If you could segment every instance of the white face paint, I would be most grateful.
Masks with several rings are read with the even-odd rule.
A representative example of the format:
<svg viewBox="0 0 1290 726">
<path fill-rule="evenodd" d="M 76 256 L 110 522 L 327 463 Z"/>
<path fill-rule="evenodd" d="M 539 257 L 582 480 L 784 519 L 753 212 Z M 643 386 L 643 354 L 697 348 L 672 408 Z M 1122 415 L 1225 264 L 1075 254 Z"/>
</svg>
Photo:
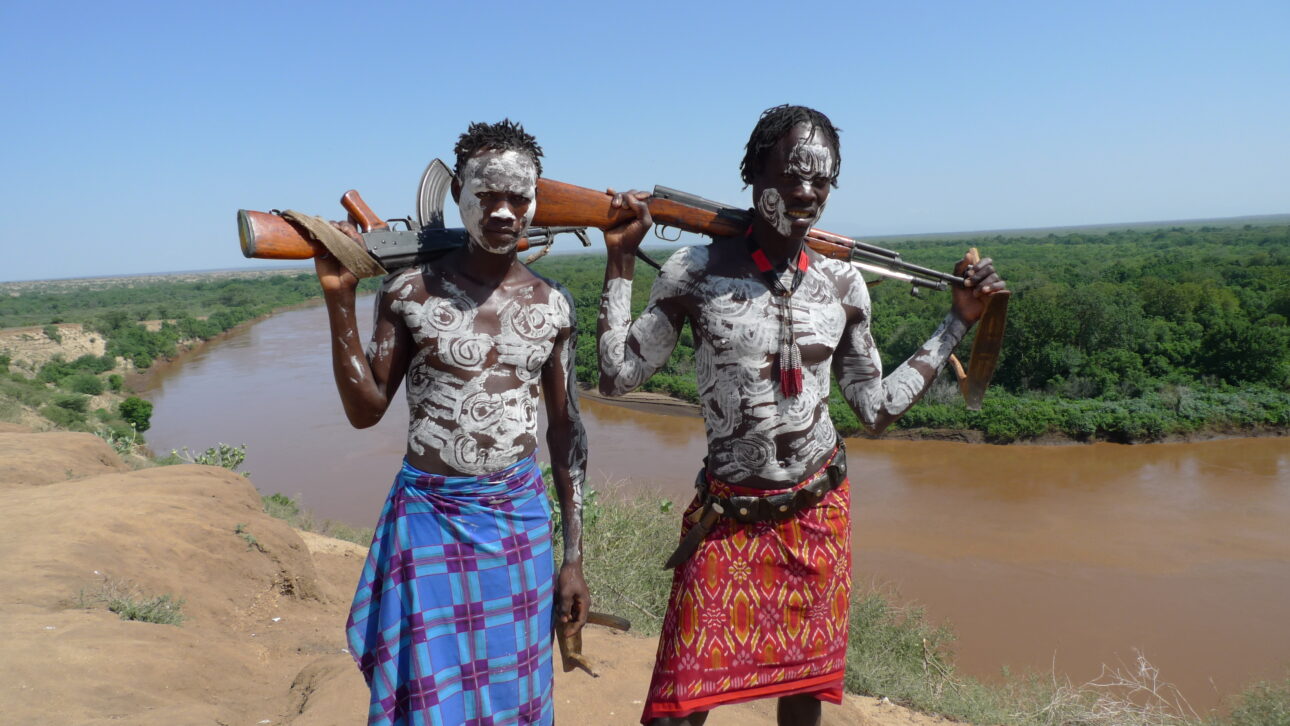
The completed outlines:
<svg viewBox="0 0 1290 726">
<path fill-rule="evenodd" d="M 788 218 L 785 204 L 778 190 L 774 188 L 765 188 L 758 200 L 757 210 L 764 220 L 781 235 L 787 237 L 792 233 L 792 221 Z"/>
<path fill-rule="evenodd" d="M 827 191 L 822 195 L 826 198 L 808 210 L 797 209 L 789 210 L 785 197 L 803 184 L 817 188 L 817 199 L 820 187 L 826 188 L 832 179 L 834 171 L 834 154 L 830 148 L 816 140 L 816 129 L 803 125 L 796 128 L 793 133 L 801 136 L 800 142 L 789 151 L 782 167 L 766 169 L 775 183 L 764 188 L 756 201 L 757 213 L 782 236 L 790 236 L 794 221 L 804 221 L 808 229 L 817 222 L 823 211 L 827 197 Z"/>
<path fill-rule="evenodd" d="M 533 159 L 528 153 L 511 150 L 491 151 L 481 153 L 469 159 L 462 170 L 461 181 L 462 189 L 459 200 L 460 216 L 472 242 L 482 249 L 495 254 L 507 254 L 513 251 L 536 211 L 536 188 L 537 172 Z M 521 197 L 528 201 L 524 218 L 516 225 L 517 219 L 509 204 L 493 204 L 489 199 L 497 197 Z M 515 236 L 504 241 L 491 239 L 484 227 L 498 223 L 511 228 Z M 487 205 L 491 210 L 485 218 Z"/>
<path fill-rule="evenodd" d="M 816 142 L 813 129 L 811 134 L 805 141 L 794 148 L 789 157 L 789 170 L 802 180 L 810 182 L 822 177 L 826 179 L 831 179 L 833 172 L 833 152 L 826 145 Z"/>
</svg>

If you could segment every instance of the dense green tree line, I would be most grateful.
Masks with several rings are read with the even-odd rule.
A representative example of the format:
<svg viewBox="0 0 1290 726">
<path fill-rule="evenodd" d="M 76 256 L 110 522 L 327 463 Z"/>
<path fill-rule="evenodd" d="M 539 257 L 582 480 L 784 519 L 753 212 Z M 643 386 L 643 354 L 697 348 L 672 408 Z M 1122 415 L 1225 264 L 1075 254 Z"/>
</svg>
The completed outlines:
<svg viewBox="0 0 1290 726">
<path fill-rule="evenodd" d="M 1003 355 L 984 409 L 968 413 L 949 380 L 943 381 L 897 425 L 982 430 L 989 440 L 1002 442 L 1059 432 L 1079 439 L 1146 440 L 1204 429 L 1244 430 L 1290 424 L 1290 225 L 1173 228 L 1023 237 L 904 241 L 890 244 L 908 261 L 948 271 L 969 245 L 992 257 L 1014 291 Z M 145 368 L 155 358 L 173 355 L 179 341 L 209 338 L 245 321 L 319 295 L 313 274 L 249 279 L 145 283 L 72 293 L 36 292 L 0 299 L 0 327 L 80 321 L 105 335 L 109 356 L 122 356 Z M 938 325 L 950 305 L 946 292 L 911 296 L 907 287 L 887 280 L 873 287 L 873 332 L 888 370 L 912 354 Z M 536 271 L 564 283 L 574 297 L 579 317 L 578 381 L 592 387 L 597 380 L 595 330 L 605 258 L 596 254 L 552 255 L 535 264 Z M 670 361 L 644 388 L 696 401 L 692 332 L 687 326 Z M 655 274 L 640 264 L 633 292 L 634 313 L 644 308 Z M 841 430 L 858 431 L 858 421 L 835 391 L 831 409 Z M 138 320 L 164 319 L 159 331 L 147 331 Z M 958 349 L 966 360 L 972 334 Z M 661 261 L 670 250 L 651 251 Z"/>
<path fill-rule="evenodd" d="M 257 308 L 268 310 L 297 303 L 319 294 L 316 278 L 311 274 L 302 273 L 242 278 L 216 278 L 192 281 L 140 278 L 97 287 L 74 288 L 63 285 L 50 285 L 48 290 L 34 289 L 0 298 L 0 328 L 40 325 L 61 322 L 87 323 L 99 319 L 120 321 L 169 320 L 186 315 L 201 319 L 226 309 Z"/>
</svg>

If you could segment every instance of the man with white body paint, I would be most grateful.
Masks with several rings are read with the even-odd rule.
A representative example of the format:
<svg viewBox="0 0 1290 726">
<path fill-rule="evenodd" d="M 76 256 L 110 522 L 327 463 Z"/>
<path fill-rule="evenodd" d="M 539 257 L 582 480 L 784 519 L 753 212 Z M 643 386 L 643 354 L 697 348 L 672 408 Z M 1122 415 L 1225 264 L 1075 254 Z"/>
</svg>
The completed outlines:
<svg viewBox="0 0 1290 726">
<path fill-rule="evenodd" d="M 381 514 L 347 625 L 350 648 L 371 689 L 369 724 L 552 724 L 552 607 L 569 635 L 581 628 L 591 605 L 580 558 L 582 493 L 587 443 L 578 412 L 573 356 L 576 348 L 573 299 L 565 289 L 535 274 L 517 260 L 517 247 L 536 209 L 535 187 L 540 171 L 541 147 L 518 125 L 506 120 L 497 124 L 472 124 L 456 145 L 457 165 L 452 187 L 470 243 L 433 261 L 389 275 L 379 292 L 374 332 L 365 352 L 360 344 L 354 316 L 356 278 L 329 256 L 316 262 L 329 314 L 335 380 L 349 421 L 361 429 L 380 420 L 405 376 L 410 415 L 405 461 Z M 539 386 L 546 406 L 552 473 L 563 517 L 563 565 L 554 573 L 550 509 L 536 459 Z M 350 225 L 337 224 L 346 234 L 357 235 Z"/>
<path fill-rule="evenodd" d="M 879 354 L 870 332 L 870 302 L 865 281 L 851 264 L 826 258 L 807 248 L 805 238 L 820 216 L 841 167 L 837 131 L 822 113 L 798 105 L 766 110 L 750 137 L 742 165 L 743 180 L 753 188 L 754 220 L 746 234 L 676 251 L 662 268 L 643 313 L 633 322 L 629 316 L 635 251 L 652 221 L 641 192 L 614 195 L 613 206 L 634 209 L 637 218 L 605 233 L 608 257 L 598 330 L 602 393 L 618 396 L 637 387 L 667 361 L 687 320 L 695 338 L 695 366 L 709 453 L 682 526 L 683 543 L 670 561 L 676 571 L 642 724 L 702 724 L 712 706 L 777 696 L 779 724 L 819 724 L 822 700 L 841 702 L 850 594 L 849 489 L 842 444 L 827 411 L 832 371 L 844 396 L 867 429 L 877 434 L 907 411 L 929 387 L 968 328 L 982 315 L 984 297 L 1006 287 L 987 258 L 972 266 L 966 258 L 955 267 L 967 286 L 954 289 L 951 312 L 923 347 L 884 378 Z"/>
</svg>

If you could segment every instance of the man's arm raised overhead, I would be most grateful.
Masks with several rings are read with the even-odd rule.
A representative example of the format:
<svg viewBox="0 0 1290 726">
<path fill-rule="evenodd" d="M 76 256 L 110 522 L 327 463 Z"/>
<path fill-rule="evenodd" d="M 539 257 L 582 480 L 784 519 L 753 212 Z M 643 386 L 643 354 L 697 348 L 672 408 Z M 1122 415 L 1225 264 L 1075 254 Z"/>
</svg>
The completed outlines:
<svg viewBox="0 0 1290 726">
<path fill-rule="evenodd" d="M 599 389 L 604 395 L 622 395 L 637 388 L 666 363 L 676 345 L 684 319 L 683 309 L 677 298 L 684 287 L 679 282 L 684 276 L 686 250 L 679 251 L 665 264 L 653 287 L 649 302 L 636 322 L 631 320 L 632 283 L 637 250 L 646 230 L 652 225 L 652 218 L 644 201 L 649 195 L 643 192 L 629 192 L 615 195 L 611 203 L 614 208 L 626 206 L 636 212 L 636 218 L 604 232 L 608 256 L 597 329 L 600 378 Z"/>
</svg>

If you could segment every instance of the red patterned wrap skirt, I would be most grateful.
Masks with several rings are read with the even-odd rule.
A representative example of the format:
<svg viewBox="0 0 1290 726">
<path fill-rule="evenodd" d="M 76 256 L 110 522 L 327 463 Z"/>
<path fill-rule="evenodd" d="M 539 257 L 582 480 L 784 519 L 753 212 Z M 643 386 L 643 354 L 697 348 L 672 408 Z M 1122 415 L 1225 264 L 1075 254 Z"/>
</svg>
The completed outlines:
<svg viewBox="0 0 1290 726">
<path fill-rule="evenodd" d="M 642 723 L 661 717 L 681 717 L 722 705 L 764 698 L 806 694 L 834 703 L 842 703 L 851 583 L 849 481 L 845 480 L 815 505 L 786 520 L 742 524 L 730 518 L 719 518 L 691 558 L 676 568 Z M 768 496 L 795 490 L 807 482 L 782 490 L 762 490 L 732 485 L 709 478 L 709 491 L 713 497 Z M 681 537 L 692 527 L 691 515 L 702 507 L 698 497 L 686 508 Z"/>
</svg>

